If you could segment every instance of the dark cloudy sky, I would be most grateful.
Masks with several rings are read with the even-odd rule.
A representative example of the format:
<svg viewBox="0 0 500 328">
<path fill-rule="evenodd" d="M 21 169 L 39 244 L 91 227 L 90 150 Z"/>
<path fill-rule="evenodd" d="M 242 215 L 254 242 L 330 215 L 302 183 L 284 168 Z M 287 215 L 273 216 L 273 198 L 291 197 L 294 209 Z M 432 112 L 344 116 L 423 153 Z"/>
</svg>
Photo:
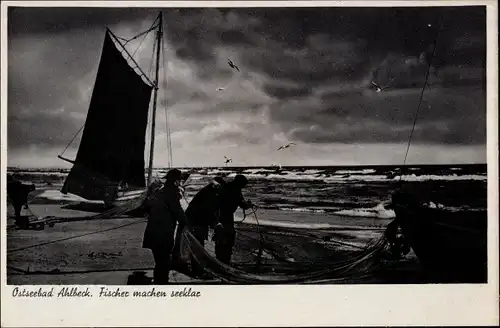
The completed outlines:
<svg viewBox="0 0 500 328">
<path fill-rule="evenodd" d="M 224 155 L 232 157 L 235 165 L 269 165 L 402 164 L 437 30 L 443 24 L 410 150 L 408 163 L 470 163 L 485 162 L 486 126 L 485 74 L 486 38 L 485 7 L 408 8 L 375 8 L 317 7 L 313 8 L 164 8 L 166 74 L 162 78 L 158 115 L 155 166 L 166 165 L 165 105 L 169 115 L 175 166 L 222 165 Z M 157 9 L 127 8 L 10 8 L 8 14 L 8 164 L 27 166 L 66 166 L 57 157 L 84 123 L 100 56 L 106 25 L 118 36 L 129 38 L 149 28 L 158 14 Z M 150 72 L 153 34 L 146 39 L 135 55 L 144 71 Z M 72 159 L 80 140 L 78 136 L 65 154 Z M 377 93 L 371 87 L 371 80 L 389 88 Z M 293 141 L 296 146 L 277 153 L 278 146 Z M 239 74 L 227 65 L 228 56 L 241 69 Z M 141 44 L 139 39 L 126 46 L 131 53 Z"/>
</svg>

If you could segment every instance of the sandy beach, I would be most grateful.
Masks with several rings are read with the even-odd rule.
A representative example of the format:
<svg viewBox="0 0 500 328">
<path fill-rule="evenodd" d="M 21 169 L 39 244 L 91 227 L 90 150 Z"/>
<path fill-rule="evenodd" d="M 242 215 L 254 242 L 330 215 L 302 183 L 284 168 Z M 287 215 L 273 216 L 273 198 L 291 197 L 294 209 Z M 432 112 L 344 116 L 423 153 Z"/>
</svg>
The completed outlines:
<svg viewBox="0 0 500 328">
<path fill-rule="evenodd" d="M 144 218 L 121 216 L 106 219 L 68 222 L 60 222 L 51 227 L 47 225 L 44 230 L 28 230 L 8 229 L 7 238 L 8 265 L 7 278 L 8 284 L 98 284 L 125 285 L 128 277 L 133 271 L 145 271 L 151 278 L 154 262 L 150 250 L 142 248 L 142 241 L 145 224 Z M 291 254 L 290 262 L 307 262 L 317 265 L 339 261 L 361 250 L 369 242 L 377 239 L 383 233 L 385 224 L 391 221 L 376 220 L 369 218 L 357 218 L 319 213 L 290 212 L 259 209 L 255 215 L 247 216 L 244 221 L 242 212 L 238 211 L 236 216 L 237 226 L 237 239 L 233 256 L 233 265 L 241 268 L 253 270 L 257 261 L 257 251 L 261 244 L 260 236 L 265 236 L 265 242 L 278 250 L 283 254 Z M 410 281 L 418 279 L 418 261 L 410 255 L 408 259 L 391 263 L 385 263 L 378 272 L 373 272 L 371 277 L 358 283 L 389 283 L 404 280 Z M 217 281 L 199 281 L 174 270 L 171 274 L 172 283 L 188 284 L 203 283 L 214 283 Z M 260 256 L 260 270 L 265 270 L 265 266 L 273 263 L 272 256 L 264 251 Z M 209 254 L 214 254 L 214 243 L 210 239 L 205 246 Z M 14 222 L 10 216 L 7 225 L 11 226 Z"/>
</svg>

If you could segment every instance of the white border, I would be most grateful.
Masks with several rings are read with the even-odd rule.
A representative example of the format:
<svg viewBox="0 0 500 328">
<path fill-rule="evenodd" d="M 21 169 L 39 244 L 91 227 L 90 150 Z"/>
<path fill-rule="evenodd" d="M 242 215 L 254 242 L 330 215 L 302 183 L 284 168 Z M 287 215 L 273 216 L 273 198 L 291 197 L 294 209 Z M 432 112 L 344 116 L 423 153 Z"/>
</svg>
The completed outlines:
<svg viewBox="0 0 500 328">
<path fill-rule="evenodd" d="M 498 204 L 498 35 L 497 0 L 480 1 L 320 1 L 194 1 L 190 2 L 178 1 L 159 2 L 149 1 L 59 1 L 2 1 L 1 6 L 1 141 L 1 175 L 0 179 L 2 224 L 1 228 L 1 327 L 24 326 L 255 326 L 390 325 L 499 325 Z M 7 122 L 7 6 L 57 7 L 62 6 L 115 7 L 280 7 L 286 6 L 423 6 L 487 5 L 487 104 L 488 228 L 489 283 L 482 285 L 376 285 L 288 286 L 196 286 L 203 296 L 197 299 L 163 299 L 139 300 L 134 298 L 122 299 L 78 299 L 74 298 L 58 299 L 21 299 L 12 297 L 13 286 L 6 286 L 6 227 L 5 223 L 6 189 L 5 179 L 7 148 L 6 132 Z M 99 287 L 91 287 L 96 294 Z"/>
</svg>

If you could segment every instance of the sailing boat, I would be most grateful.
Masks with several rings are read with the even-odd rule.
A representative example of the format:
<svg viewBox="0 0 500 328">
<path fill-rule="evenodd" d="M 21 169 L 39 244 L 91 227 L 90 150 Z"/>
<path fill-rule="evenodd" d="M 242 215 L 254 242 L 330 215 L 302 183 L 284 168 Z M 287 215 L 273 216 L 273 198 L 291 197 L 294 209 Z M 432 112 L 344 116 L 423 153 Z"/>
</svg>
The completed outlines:
<svg viewBox="0 0 500 328">
<path fill-rule="evenodd" d="M 153 162 L 155 139 L 155 129 L 159 74 L 163 29 L 161 12 L 149 29 L 128 40 L 117 36 L 106 27 L 100 61 L 80 144 L 75 159 L 70 159 L 63 156 L 71 141 L 58 158 L 73 165 L 60 191 L 51 190 L 50 205 L 46 200 L 38 201 L 47 190 L 38 190 L 29 195 L 28 205 L 32 213 L 39 218 L 88 218 L 113 208 L 125 213 L 125 207 L 131 210 L 140 206 L 146 195 L 147 189 L 152 185 Z M 143 72 L 134 58 L 124 46 L 129 42 L 142 36 L 144 41 L 149 32 L 157 32 L 153 47 L 155 75 L 153 81 Z M 148 116 L 151 107 L 150 141 L 148 154 L 146 155 Z M 169 145 L 169 167 L 171 162 L 171 152 L 169 130 L 167 125 L 167 141 Z M 149 160 L 146 179 L 144 172 L 147 156 Z"/>
<path fill-rule="evenodd" d="M 143 72 L 117 36 L 107 28 L 105 35 L 101 58 L 80 145 L 75 160 L 71 160 L 59 155 L 59 158 L 73 164 L 61 190 L 63 194 L 71 193 L 88 200 L 103 201 L 107 204 L 114 205 L 124 202 L 144 194 L 152 179 L 153 154 L 155 138 L 155 121 L 158 92 L 159 63 L 162 38 L 162 17 L 161 12 L 157 19 L 156 70 L 155 79 L 152 83 Z M 149 161 L 147 182 L 144 175 L 145 159 L 146 130 L 148 121 L 148 113 L 151 97 L 153 102 L 151 133 L 151 141 L 149 151 Z M 127 59 L 134 63 L 135 67 L 130 66 Z"/>
</svg>

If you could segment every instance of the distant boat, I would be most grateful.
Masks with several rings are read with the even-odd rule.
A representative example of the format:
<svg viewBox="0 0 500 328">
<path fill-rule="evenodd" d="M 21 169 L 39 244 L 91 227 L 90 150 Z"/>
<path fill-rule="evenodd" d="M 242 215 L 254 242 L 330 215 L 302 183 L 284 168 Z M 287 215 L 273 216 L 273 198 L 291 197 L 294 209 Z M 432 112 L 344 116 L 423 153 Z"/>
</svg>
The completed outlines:
<svg viewBox="0 0 500 328">
<path fill-rule="evenodd" d="M 102 201 L 108 205 L 118 205 L 144 195 L 147 188 L 152 182 L 155 134 L 155 121 L 158 91 L 159 62 L 162 38 L 162 17 L 161 12 L 151 29 L 139 35 L 156 30 L 155 48 L 156 52 L 156 71 L 154 82 L 149 79 L 126 49 L 120 38 L 107 28 L 105 34 L 101 57 L 83 133 L 76 157 L 73 161 L 59 154 L 58 158 L 73 164 L 61 190 L 63 194 L 74 194 L 87 200 Z M 149 148 L 149 164 L 147 168 L 147 177 L 145 181 L 145 164 L 146 130 L 148 122 L 148 112 L 152 101 L 151 132 Z"/>
<path fill-rule="evenodd" d="M 280 171 L 282 170 L 282 166 L 279 164 L 273 164 L 272 163 L 271 168 L 277 170 L 275 171 Z"/>
<path fill-rule="evenodd" d="M 481 209 L 471 210 L 452 211 L 442 208 L 425 206 L 423 202 L 419 202 L 424 196 L 406 191 L 398 191 L 393 195 L 392 206 L 396 215 L 395 223 L 401 227 L 403 236 L 410 246 L 433 282 L 478 283 L 487 283 L 487 211 Z"/>
</svg>

